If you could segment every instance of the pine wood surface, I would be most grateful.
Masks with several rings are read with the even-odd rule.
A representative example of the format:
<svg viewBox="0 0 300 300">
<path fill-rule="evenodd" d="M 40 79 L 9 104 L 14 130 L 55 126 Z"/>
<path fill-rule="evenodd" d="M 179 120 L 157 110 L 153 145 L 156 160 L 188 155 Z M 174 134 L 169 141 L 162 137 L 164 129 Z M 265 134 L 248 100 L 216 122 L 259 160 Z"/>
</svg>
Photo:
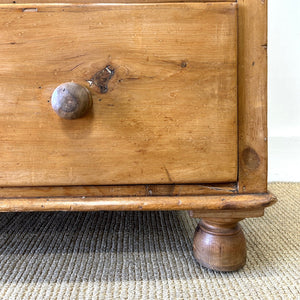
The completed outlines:
<svg viewBox="0 0 300 300">
<path fill-rule="evenodd" d="M 239 129 L 239 167 L 238 184 L 240 193 L 258 193 L 267 191 L 267 0 L 238 0 L 238 26 L 239 40 L 238 54 L 239 58 L 238 69 L 238 73 Z"/>
<path fill-rule="evenodd" d="M 119 197 L 72 197 L 22 198 L 0 198 L 0 211 L 58 211 L 62 210 L 69 211 L 86 211 L 109 210 L 123 211 L 132 210 L 143 210 L 147 211 L 156 210 L 203 210 L 208 211 L 229 210 L 245 211 L 246 210 L 252 211 L 262 209 L 276 202 L 276 198 L 271 194 L 259 194 L 255 195 L 251 194 L 235 195 L 214 195 L 192 196 L 175 196 Z"/>
<path fill-rule="evenodd" d="M 211 184 L 201 185 L 197 184 L 191 185 L 171 185 L 167 184 L 159 185 L 131 185 L 127 186 L 125 185 L 103 186 L 65 186 L 55 187 L 51 186 L 45 187 L 10 187 L 0 188 L 0 198 L 11 198 L 15 197 L 19 198 L 42 197 L 102 197 L 109 196 L 113 197 L 134 196 L 181 196 L 204 195 L 231 194 L 237 193 L 237 187 L 235 183 L 229 184 Z"/>
<path fill-rule="evenodd" d="M 0 169 L 0 186 L 26 186 L 134 184 L 224 182 L 234 182 L 237 178 L 237 102 L 236 98 L 237 40 L 237 14 L 236 5 L 232 3 L 178 3 L 174 4 L 116 5 L 36 5 L 36 11 L 25 5 L 0 5 L 0 43 L 0 141 L 1 164 Z M 85 117 L 75 120 L 61 120 L 52 109 L 49 100 L 54 89 L 63 82 L 73 81 L 89 88 L 88 80 L 108 65 L 114 69 L 115 74 L 109 82 L 107 93 L 101 94 L 97 86 L 90 87 L 93 97 L 93 110 Z"/>
</svg>

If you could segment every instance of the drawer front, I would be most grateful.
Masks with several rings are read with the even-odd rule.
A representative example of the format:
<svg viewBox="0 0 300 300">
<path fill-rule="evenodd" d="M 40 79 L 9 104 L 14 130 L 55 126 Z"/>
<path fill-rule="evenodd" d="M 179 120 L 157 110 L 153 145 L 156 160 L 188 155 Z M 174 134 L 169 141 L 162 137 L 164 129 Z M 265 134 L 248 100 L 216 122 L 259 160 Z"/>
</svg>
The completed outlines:
<svg viewBox="0 0 300 300">
<path fill-rule="evenodd" d="M 174 4 L 112 5 L 0 5 L 0 70 L 0 186 L 144 184 L 223 182 L 236 182 L 237 170 L 237 10 L 235 3 L 178 3 Z M 83 85 L 91 91 L 93 99 L 93 108 L 84 117 L 73 120 L 61 119 L 51 108 L 50 97 L 55 88 L 62 83 L 71 81 Z M 95 75 L 107 84 L 107 90 L 96 85 Z M 106 67 L 115 72 L 110 79 L 100 77 L 107 75 Z"/>
</svg>

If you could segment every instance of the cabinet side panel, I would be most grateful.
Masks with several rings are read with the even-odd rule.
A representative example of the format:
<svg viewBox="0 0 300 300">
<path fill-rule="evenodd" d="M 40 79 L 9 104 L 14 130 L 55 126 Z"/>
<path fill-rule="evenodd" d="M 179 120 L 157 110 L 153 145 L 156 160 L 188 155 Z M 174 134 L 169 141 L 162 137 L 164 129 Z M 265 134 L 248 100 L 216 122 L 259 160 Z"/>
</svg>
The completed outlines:
<svg viewBox="0 0 300 300">
<path fill-rule="evenodd" d="M 267 188 L 267 0 L 238 0 L 238 26 L 239 30 L 238 71 L 239 138 L 239 192 L 243 193 L 266 192 Z"/>
</svg>

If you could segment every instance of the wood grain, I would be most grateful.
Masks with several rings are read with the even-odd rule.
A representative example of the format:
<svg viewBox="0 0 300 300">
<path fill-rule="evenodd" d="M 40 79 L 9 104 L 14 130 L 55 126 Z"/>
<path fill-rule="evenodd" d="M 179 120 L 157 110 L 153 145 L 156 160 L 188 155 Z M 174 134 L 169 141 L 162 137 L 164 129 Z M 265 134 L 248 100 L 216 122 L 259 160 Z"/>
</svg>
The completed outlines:
<svg viewBox="0 0 300 300">
<path fill-rule="evenodd" d="M 191 0 L 193 1 L 187 0 L 65 0 L 61 1 L 45 0 L 0 0 L 0 4 L 19 4 L 26 3 L 24 4 L 35 3 L 39 4 L 58 3 L 75 3 L 79 4 L 98 3 L 127 3 L 125 4 L 132 3 L 160 3 L 169 2 L 167 3 L 174 2 L 190 2 L 188 3 L 195 2 L 237 2 L 237 0 Z"/>
<path fill-rule="evenodd" d="M 263 209 L 268 206 L 273 204 L 277 199 L 271 194 L 259 194 L 257 195 L 247 194 L 241 195 L 214 195 L 192 196 L 180 196 L 132 197 L 74 197 L 32 198 L 0 198 L 0 211 L 6 212 L 11 211 L 85 211 L 111 210 L 120 211 L 135 210 L 139 211 L 164 210 L 204 210 L 208 211 L 221 210 L 250 210 Z"/>
<path fill-rule="evenodd" d="M 108 197 L 137 196 L 181 196 L 204 195 L 231 194 L 237 193 L 237 187 L 235 183 L 230 184 L 212 184 L 200 185 L 196 184 L 192 185 L 170 185 L 166 184 L 160 185 L 134 185 L 128 186 L 124 185 L 104 186 L 64 186 L 58 187 L 54 186 L 42 187 L 0 187 L 0 198 L 10 198 L 15 197 L 19 198 L 42 197 Z"/>
<path fill-rule="evenodd" d="M 4 5 L 0 6 L 0 126 L 0 186 L 85 185 L 199 183 L 234 182 L 237 178 L 237 102 L 236 98 L 237 56 L 237 14 L 236 5 L 232 3 L 178 3 L 172 4 L 116 5 L 33 5 Z M 61 120 L 52 110 L 49 100 L 54 89 L 61 83 L 73 81 L 89 88 L 87 81 L 108 65 L 114 68 L 115 74 L 108 83 L 108 92 L 102 95 L 96 86 L 91 87 L 94 102 L 92 111 L 86 117 L 76 120 Z"/>
<path fill-rule="evenodd" d="M 238 63 L 238 88 L 239 110 L 239 167 L 238 184 L 240 193 L 267 192 L 267 0 L 239 0 L 238 19 L 239 44 L 238 51 L 239 56 Z"/>
<path fill-rule="evenodd" d="M 246 241 L 241 227 L 238 223 L 241 219 L 233 218 L 227 218 L 223 219 L 215 218 L 203 218 L 200 222 L 195 231 L 193 245 L 193 252 L 197 261 L 204 267 L 218 271 L 235 271 L 241 268 L 246 262 Z"/>
</svg>

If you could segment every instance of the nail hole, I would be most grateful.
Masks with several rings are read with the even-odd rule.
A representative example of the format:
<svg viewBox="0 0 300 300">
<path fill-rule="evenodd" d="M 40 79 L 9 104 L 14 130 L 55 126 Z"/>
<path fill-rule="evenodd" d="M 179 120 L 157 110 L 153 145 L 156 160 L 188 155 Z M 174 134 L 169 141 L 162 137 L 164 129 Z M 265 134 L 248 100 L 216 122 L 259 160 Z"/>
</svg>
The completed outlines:
<svg viewBox="0 0 300 300">
<path fill-rule="evenodd" d="M 187 64 L 186 61 L 182 61 L 181 63 L 181 67 L 184 68 L 188 65 Z"/>
</svg>

